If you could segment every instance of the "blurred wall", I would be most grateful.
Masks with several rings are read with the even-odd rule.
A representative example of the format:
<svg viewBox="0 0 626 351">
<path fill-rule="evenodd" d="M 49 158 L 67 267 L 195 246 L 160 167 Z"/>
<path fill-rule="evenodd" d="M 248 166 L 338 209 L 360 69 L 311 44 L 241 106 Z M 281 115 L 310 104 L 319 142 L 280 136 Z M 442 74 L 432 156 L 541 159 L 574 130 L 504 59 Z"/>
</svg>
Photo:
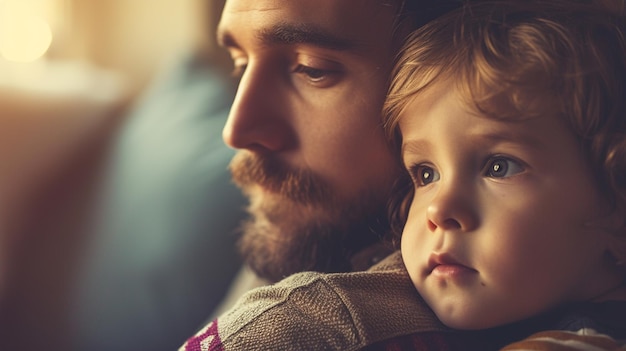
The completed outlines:
<svg viewBox="0 0 626 351">
<path fill-rule="evenodd" d="M 54 0 L 60 2 L 61 11 L 65 20 L 63 25 L 59 26 L 59 36 L 53 44 L 49 56 L 53 58 L 86 61 L 101 67 L 119 72 L 127 79 L 131 90 L 137 90 L 145 86 L 152 76 L 163 64 L 182 51 L 196 45 L 202 46 L 208 53 L 220 55 L 220 51 L 215 49 L 214 32 L 224 0 Z"/>
<path fill-rule="evenodd" d="M 21 206 L 12 199 L 25 198 L 23 194 L 9 196 L 8 191 L 16 192 L 35 188 L 32 184 L 49 177 L 51 165 L 68 158 L 70 141 L 74 142 L 91 137 L 90 133 L 108 118 L 106 111 L 120 101 L 127 101 L 142 91 L 167 63 L 190 51 L 198 48 L 214 61 L 224 63 L 225 53 L 215 46 L 215 30 L 224 0 L 0 0 L 2 19 L 15 18 L 14 13 L 6 12 L 8 4 L 20 5 L 22 9 L 44 17 L 50 26 L 53 34 L 52 43 L 44 59 L 23 63 L 9 62 L 0 54 L 0 132 L 3 147 L 0 153 L 0 166 L 11 171 L 0 178 L 0 225 L 1 231 L 13 215 L 7 212 L 6 207 L 17 211 Z M 19 42 L 29 41 L 29 36 L 12 36 Z M 0 34 L 13 33 L 0 26 Z M 15 178 L 26 185 L 20 187 Z M 50 130 L 59 130 L 58 136 Z"/>
<path fill-rule="evenodd" d="M 8 1 L 42 7 L 53 34 L 52 45 L 44 58 L 33 62 L 10 62 L 0 55 L 0 166 L 4 171 L 0 177 L 0 350 L 68 350 L 72 340 L 68 311 L 72 304 L 77 276 L 83 268 L 85 248 L 92 238 L 92 207 L 98 203 L 98 189 L 110 148 L 129 113 L 127 106 L 133 105 L 157 75 L 174 60 L 199 47 L 213 61 L 221 62 L 226 53 L 215 48 L 214 31 L 223 1 L 219 0 L 0 0 L 0 5 Z M 193 82 L 184 93 L 165 89 L 172 96 L 156 101 L 172 107 L 185 106 L 184 112 L 189 115 L 196 112 L 184 101 L 199 96 L 199 112 L 190 116 L 190 123 L 212 124 L 215 136 L 209 141 L 206 132 L 190 140 L 212 142 L 211 147 L 217 151 L 225 149 L 220 137 L 222 109 L 212 121 L 201 113 L 211 102 L 201 94 L 214 94 L 203 86 L 209 81 L 195 72 L 189 76 Z M 175 275 L 174 264 L 186 261 L 182 259 L 164 264 L 167 269 L 151 266 L 155 271 Z M 196 133 L 204 131 L 194 124 L 178 124 Z M 168 288 L 194 288 L 188 284 L 163 284 Z M 226 109 L 229 102 L 221 101 L 215 108 Z M 151 109 L 169 116 L 167 109 Z M 130 258 L 144 259 L 133 251 Z M 161 133 L 174 138 L 179 134 Z M 225 171 L 226 159 L 219 169 Z M 224 266 L 213 265 L 223 272 Z M 183 315 L 183 309 L 173 309 Z M 192 332 L 184 330 L 184 337 Z M 216 92 L 227 92 L 218 87 Z M 185 251 L 185 259 L 191 256 Z"/>
</svg>

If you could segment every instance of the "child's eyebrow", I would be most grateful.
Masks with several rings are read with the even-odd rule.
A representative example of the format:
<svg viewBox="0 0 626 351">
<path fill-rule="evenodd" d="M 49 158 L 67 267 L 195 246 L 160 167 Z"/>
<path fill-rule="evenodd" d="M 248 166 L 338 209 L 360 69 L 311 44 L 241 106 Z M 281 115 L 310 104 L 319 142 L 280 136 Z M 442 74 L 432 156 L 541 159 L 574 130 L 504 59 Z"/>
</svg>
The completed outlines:
<svg viewBox="0 0 626 351">
<path fill-rule="evenodd" d="M 405 140 L 402 145 L 401 153 L 404 154 L 408 152 L 415 154 L 426 154 L 430 152 L 432 148 L 431 143 L 424 140 L 414 139 L 416 140 Z"/>
<path fill-rule="evenodd" d="M 531 148 L 535 149 L 542 150 L 545 146 L 541 140 L 527 133 L 516 133 L 508 131 L 499 131 L 495 132 L 490 132 L 478 133 L 475 137 L 486 140 L 490 143 L 494 144 L 503 143 L 513 143 L 525 146 L 533 147 Z"/>
<path fill-rule="evenodd" d="M 530 147 L 537 150 L 543 150 L 545 146 L 541 140 L 527 133 L 516 132 L 501 130 L 495 131 L 483 131 L 476 133 L 472 133 L 477 142 L 483 144 L 491 144 L 514 143 L 526 147 Z M 420 139 L 414 139 L 412 140 L 405 140 L 402 145 L 401 154 L 408 153 L 422 155 L 429 154 L 433 148 L 433 143 Z"/>
</svg>

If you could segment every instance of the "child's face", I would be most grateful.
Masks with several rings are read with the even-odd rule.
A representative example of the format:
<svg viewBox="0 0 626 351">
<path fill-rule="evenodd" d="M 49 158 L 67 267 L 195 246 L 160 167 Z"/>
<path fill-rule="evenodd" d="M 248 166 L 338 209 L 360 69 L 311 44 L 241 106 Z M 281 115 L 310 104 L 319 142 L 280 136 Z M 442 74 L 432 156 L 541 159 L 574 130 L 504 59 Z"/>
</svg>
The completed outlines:
<svg viewBox="0 0 626 351">
<path fill-rule="evenodd" d="M 557 117 L 551 116 L 525 120 L 503 121 L 476 116 L 464 107 L 454 91 L 439 89 L 426 96 L 414 99 L 401 117 L 399 124 L 403 137 L 403 161 L 414 179 L 415 194 L 403 233 L 401 248 L 405 263 L 415 286 L 441 320 L 449 326 L 464 329 L 482 329 L 515 321 L 535 315 L 563 302 L 586 300 L 604 291 L 614 283 L 606 272 L 603 258 L 606 246 L 603 234 L 588 225 L 589 221 L 599 218 L 602 203 L 574 136 Z"/>
</svg>

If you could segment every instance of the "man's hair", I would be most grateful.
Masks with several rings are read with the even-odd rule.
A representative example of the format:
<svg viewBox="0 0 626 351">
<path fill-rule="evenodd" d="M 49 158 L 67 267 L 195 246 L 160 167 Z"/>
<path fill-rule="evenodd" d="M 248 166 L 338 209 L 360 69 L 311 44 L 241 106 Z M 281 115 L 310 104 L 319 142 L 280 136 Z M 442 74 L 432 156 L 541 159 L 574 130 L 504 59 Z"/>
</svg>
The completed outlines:
<svg viewBox="0 0 626 351">
<path fill-rule="evenodd" d="M 463 2 L 460 0 L 397 0 L 399 3 L 399 18 L 411 21 L 415 27 L 420 27 L 438 17 L 452 10 L 461 6 Z"/>
<path fill-rule="evenodd" d="M 562 117 L 577 137 L 600 190 L 616 211 L 626 211 L 626 47 L 624 18 L 618 9 L 622 7 L 569 1 L 502 0 L 468 3 L 461 8 L 423 26 L 410 35 L 395 66 L 389 93 L 384 108 L 384 123 L 395 147 L 400 155 L 401 136 L 398 129 L 398 119 L 414 96 L 422 93 L 441 80 L 451 83 L 469 108 L 489 118 L 532 118 L 553 114 Z M 391 204 L 392 225 L 398 230 L 404 225 L 413 191 L 406 177 L 397 191 L 404 193 Z"/>
<path fill-rule="evenodd" d="M 463 4 L 463 0 L 398 0 L 400 4 L 399 16 L 404 19 L 412 21 L 416 27 L 420 27 L 438 17 L 459 7 Z"/>
<path fill-rule="evenodd" d="M 396 19 L 394 25 L 394 40 L 398 42 L 398 47 L 402 44 L 408 32 L 420 27 L 444 14 L 456 9 L 462 5 L 462 0 L 385 0 L 389 6 L 395 6 L 396 10 Z"/>
</svg>

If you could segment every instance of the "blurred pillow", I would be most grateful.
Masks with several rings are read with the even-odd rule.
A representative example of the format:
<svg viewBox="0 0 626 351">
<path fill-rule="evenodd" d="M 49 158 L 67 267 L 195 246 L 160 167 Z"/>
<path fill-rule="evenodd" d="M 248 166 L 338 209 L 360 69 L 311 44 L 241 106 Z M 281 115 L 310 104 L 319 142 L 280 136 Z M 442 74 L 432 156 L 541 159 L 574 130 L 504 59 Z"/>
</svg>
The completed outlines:
<svg viewBox="0 0 626 351">
<path fill-rule="evenodd" d="M 222 298 L 241 264 L 234 248 L 236 227 L 244 215 L 245 200 L 237 188 L 231 183 L 227 165 L 234 152 L 223 144 L 221 134 L 233 96 L 233 88 L 223 76 L 209 64 L 194 55 L 182 58 L 156 79 L 130 112 L 116 142 L 109 169 L 99 228 L 89 246 L 79 282 L 72 317 L 73 337 L 77 350 L 173 350 L 208 317 Z"/>
</svg>

